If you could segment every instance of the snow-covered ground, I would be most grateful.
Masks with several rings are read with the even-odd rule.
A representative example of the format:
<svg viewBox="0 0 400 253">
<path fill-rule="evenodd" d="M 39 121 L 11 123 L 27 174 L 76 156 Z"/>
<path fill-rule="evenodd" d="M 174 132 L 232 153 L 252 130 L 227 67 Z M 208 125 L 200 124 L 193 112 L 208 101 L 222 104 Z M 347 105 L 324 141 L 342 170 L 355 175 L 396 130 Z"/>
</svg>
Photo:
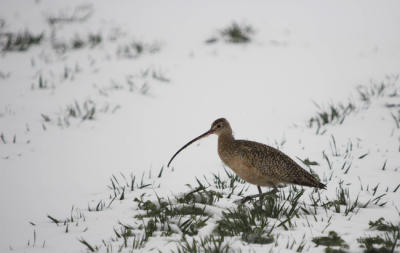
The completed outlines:
<svg viewBox="0 0 400 253">
<path fill-rule="evenodd" d="M 395 224 L 399 223 L 400 190 L 394 192 L 399 182 L 400 156 L 400 132 L 395 120 L 399 120 L 400 84 L 396 79 L 400 67 L 399 1 L 355 1 L 252 1 L 119 1 L 112 4 L 108 1 L 23 1 L 1 0 L 0 5 L 0 33 L 29 31 L 34 35 L 44 34 L 42 41 L 22 52 L 2 52 L 0 56 L 0 137 L 0 252 L 73 252 L 86 251 L 86 247 L 77 240 L 83 238 L 95 246 L 113 237 L 119 221 L 137 225 L 138 203 L 131 201 L 146 192 L 146 198 L 154 200 L 156 195 L 170 197 L 188 190 L 186 184 L 196 185 L 195 178 L 211 177 L 212 173 L 225 173 L 216 151 L 216 137 L 210 137 L 187 149 L 174 160 L 173 170 L 164 168 L 161 179 L 156 176 L 173 153 L 186 142 L 207 130 L 215 119 L 223 116 L 229 120 L 237 138 L 253 140 L 276 146 L 291 156 L 318 162 L 312 169 L 326 182 L 333 175 L 323 196 L 334 198 L 340 181 L 348 187 L 353 201 L 359 193 L 361 203 L 384 193 L 385 206 L 371 205 L 348 217 L 341 213 L 319 211 L 317 223 L 312 216 L 296 218 L 297 226 L 285 232 L 281 227 L 274 231 L 277 246 L 245 243 L 238 238 L 226 238 L 234 248 L 264 252 L 272 247 L 282 251 L 295 239 L 298 246 L 304 234 L 307 251 L 320 252 L 324 247 L 315 247 L 311 239 L 334 229 L 349 244 L 351 252 L 362 251 L 356 239 L 369 232 L 368 222 L 383 217 Z M 122 180 L 120 173 L 140 179 L 143 171 L 153 186 L 127 193 L 124 200 L 116 200 L 102 212 L 88 212 L 88 203 L 93 208 L 101 199 L 108 203 L 113 191 L 107 188 L 113 175 Z M 319 109 L 313 104 L 346 103 L 350 99 L 357 108 L 341 123 L 328 124 L 316 135 L 316 127 L 307 128 L 307 122 Z M 250 25 L 254 30 L 251 43 L 235 44 L 220 41 L 209 45 L 204 41 L 217 35 L 233 22 Z M 221 198 L 210 211 L 213 215 L 198 236 L 208 234 L 225 209 L 236 207 L 232 199 Z M 373 95 L 370 102 L 360 101 L 356 86 L 372 87 L 370 81 L 387 86 L 380 96 Z M 142 250 L 146 252 L 154 248 L 166 251 L 177 249 L 169 237 L 151 237 Z M 59 219 L 69 216 L 72 207 L 84 216 L 65 233 L 66 226 L 51 224 L 48 214 Z M 82 20 L 49 23 L 49 17 L 82 17 Z M 341 168 L 344 163 L 352 166 L 346 174 Z M 309 204 L 308 196 L 312 191 L 307 189 L 304 201 Z M 253 185 L 247 193 L 256 193 Z M 378 185 L 376 194 L 370 189 Z M 97 44 L 93 38 L 102 38 Z M 63 53 L 60 45 L 67 46 Z M 330 170 L 327 159 L 332 163 Z"/>
</svg>

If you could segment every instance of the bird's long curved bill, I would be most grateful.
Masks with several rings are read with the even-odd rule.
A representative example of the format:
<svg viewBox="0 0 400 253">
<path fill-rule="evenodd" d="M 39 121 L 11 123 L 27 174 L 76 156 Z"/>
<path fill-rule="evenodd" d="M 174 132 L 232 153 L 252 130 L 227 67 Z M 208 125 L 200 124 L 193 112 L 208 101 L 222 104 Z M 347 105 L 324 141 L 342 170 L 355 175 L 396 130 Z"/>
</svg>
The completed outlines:
<svg viewBox="0 0 400 253">
<path fill-rule="evenodd" d="M 172 157 L 168 163 L 167 167 L 168 166 L 169 167 L 174 158 L 184 149 L 188 146 L 196 141 L 213 133 L 213 132 L 214 131 L 210 130 L 192 140 L 186 144 L 175 153 Z"/>
</svg>

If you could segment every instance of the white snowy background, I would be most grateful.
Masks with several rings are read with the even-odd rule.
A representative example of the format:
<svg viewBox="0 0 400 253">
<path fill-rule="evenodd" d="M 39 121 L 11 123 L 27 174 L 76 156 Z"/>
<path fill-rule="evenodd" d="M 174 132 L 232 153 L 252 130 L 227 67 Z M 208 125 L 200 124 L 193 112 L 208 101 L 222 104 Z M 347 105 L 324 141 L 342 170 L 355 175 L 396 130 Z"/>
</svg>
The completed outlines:
<svg viewBox="0 0 400 253">
<path fill-rule="evenodd" d="M 0 33 L 28 31 L 35 35 L 43 33 L 42 42 L 22 52 L 0 52 L 0 132 L 6 143 L 0 139 L 0 252 L 86 252 L 86 247 L 77 240 L 83 237 L 95 245 L 112 236 L 118 221 L 132 219 L 134 195 L 104 211 L 95 213 L 87 212 L 88 204 L 93 205 L 110 194 L 108 187 L 112 175 L 128 175 L 157 174 L 177 149 L 209 128 L 213 120 L 224 116 L 231 124 L 236 138 L 254 140 L 279 148 L 290 156 L 317 161 L 320 165 L 312 169 L 323 179 L 329 177 L 330 171 L 322 155 L 323 151 L 333 159 L 335 175 L 324 194 L 334 195 L 339 181 L 344 180 L 357 196 L 361 184 L 373 186 L 380 184 L 378 191 L 389 189 L 385 197 L 386 206 L 363 209 L 350 220 L 337 213 L 329 230 L 336 230 L 350 246 L 351 252 L 362 252 L 355 240 L 368 231 L 368 221 L 383 217 L 395 224 L 399 222 L 400 191 L 392 192 L 400 182 L 400 132 L 392 115 L 399 117 L 400 96 L 389 96 L 391 92 L 400 92 L 396 76 L 400 71 L 400 1 L 394 1 L 226 1 L 149 0 L 145 1 L 55 1 L 49 0 L 25 1 L 1 0 L 0 5 Z M 212 173 L 225 173 L 216 151 L 217 139 L 214 135 L 187 149 L 174 160 L 173 170 L 165 168 L 160 188 L 151 189 L 147 193 L 169 196 L 188 190 L 185 185 Z M 350 100 L 357 104 L 357 110 L 346 118 L 343 123 L 332 126 L 321 136 L 307 126 L 307 122 L 318 110 L 314 103 L 322 105 Z M 254 30 L 251 43 L 233 44 L 220 41 L 210 44 L 204 42 L 234 22 L 250 25 Z M 69 216 L 72 206 L 87 213 L 87 223 L 69 233 L 51 223 L 47 216 L 63 218 Z M 356 88 L 360 85 L 367 87 L 380 82 L 393 83 L 386 94 L 367 104 L 361 101 Z M 339 173 L 343 160 L 335 162 L 331 153 L 333 136 L 341 153 L 351 141 L 355 147 L 351 169 L 348 174 Z M 77 103 L 83 108 L 84 102 L 97 108 L 92 120 L 70 119 L 68 123 L 63 120 L 69 107 Z M 100 35 L 102 39 L 98 45 L 56 52 L 53 47 L 56 42 L 70 44 L 76 37 L 86 41 L 90 33 Z M 78 10 L 89 17 L 83 21 L 49 25 L 48 17 L 70 16 Z M 293 232 L 292 238 L 301 238 L 305 234 L 310 238 L 321 235 L 326 223 L 306 229 L 299 225 Z M 143 250 L 175 250 L 175 244 L 152 238 Z M 139 56 L 124 56 L 124 47 L 138 41 L 146 46 Z M 250 250 L 264 252 L 275 246 L 243 244 L 237 240 L 232 244 L 246 252 Z M 324 248 L 316 247 L 308 238 L 307 243 L 308 251 L 321 252 Z M 277 246 L 284 253 L 286 241 Z M 250 186 L 248 193 L 256 193 L 255 186 Z M 226 207 L 234 206 L 228 198 Z M 388 109 L 387 103 L 398 105 Z M 357 158 L 368 153 L 364 159 Z"/>
</svg>

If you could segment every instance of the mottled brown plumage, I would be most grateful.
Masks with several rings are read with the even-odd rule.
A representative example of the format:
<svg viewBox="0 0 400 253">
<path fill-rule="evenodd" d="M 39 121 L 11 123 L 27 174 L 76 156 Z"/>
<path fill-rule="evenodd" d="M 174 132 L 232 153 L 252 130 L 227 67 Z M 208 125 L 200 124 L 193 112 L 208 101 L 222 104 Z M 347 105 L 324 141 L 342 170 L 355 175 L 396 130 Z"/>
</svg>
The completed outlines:
<svg viewBox="0 0 400 253">
<path fill-rule="evenodd" d="M 235 140 L 229 123 L 225 118 L 221 118 L 214 121 L 209 131 L 196 138 L 188 143 L 175 153 L 168 164 L 168 167 L 178 153 L 192 143 L 211 134 L 218 134 L 218 153 L 221 160 L 237 174 L 241 178 L 247 182 L 258 186 L 261 195 L 260 186 L 264 186 L 273 187 L 276 192 L 278 184 L 292 184 L 319 188 L 324 190 L 327 186 L 321 183 L 289 157 L 282 152 L 274 148 L 261 143 L 244 140 Z"/>
</svg>

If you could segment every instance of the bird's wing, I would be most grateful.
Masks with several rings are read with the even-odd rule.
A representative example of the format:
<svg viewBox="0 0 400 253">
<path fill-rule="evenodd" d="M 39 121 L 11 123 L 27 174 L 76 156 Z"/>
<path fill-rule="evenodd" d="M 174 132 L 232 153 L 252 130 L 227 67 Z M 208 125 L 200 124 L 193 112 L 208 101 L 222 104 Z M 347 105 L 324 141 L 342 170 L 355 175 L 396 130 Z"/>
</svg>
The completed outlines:
<svg viewBox="0 0 400 253">
<path fill-rule="evenodd" d="M 279 153 L 283 154 L 283 156 L 287 156 L 281 152 L 275 149 L 264 144 L 245 140 L 239 140 L 237 150 L 241 159 L 255 168 L 263 174 L 275 178 L 279 176 L 279 172 L 278 167 L 279 169 L 278 161 L 282 161 L 282 158 L 276 156 L 282 156 Z"/>
<path fill-rule="evenodd" d="M 312 186 L 320 188 L 326 187 L 318 181 L 309 173 L 288 156 L 282 152 L 274 148 L 261 143 L 243 140 L 239 140 L 238 143 L 238 148 L 236 149 L 243 161 L 255 168 L 264 175 L 275 179 L 283 183 L 292 183 L 301 185 Z"/>
</svg>

